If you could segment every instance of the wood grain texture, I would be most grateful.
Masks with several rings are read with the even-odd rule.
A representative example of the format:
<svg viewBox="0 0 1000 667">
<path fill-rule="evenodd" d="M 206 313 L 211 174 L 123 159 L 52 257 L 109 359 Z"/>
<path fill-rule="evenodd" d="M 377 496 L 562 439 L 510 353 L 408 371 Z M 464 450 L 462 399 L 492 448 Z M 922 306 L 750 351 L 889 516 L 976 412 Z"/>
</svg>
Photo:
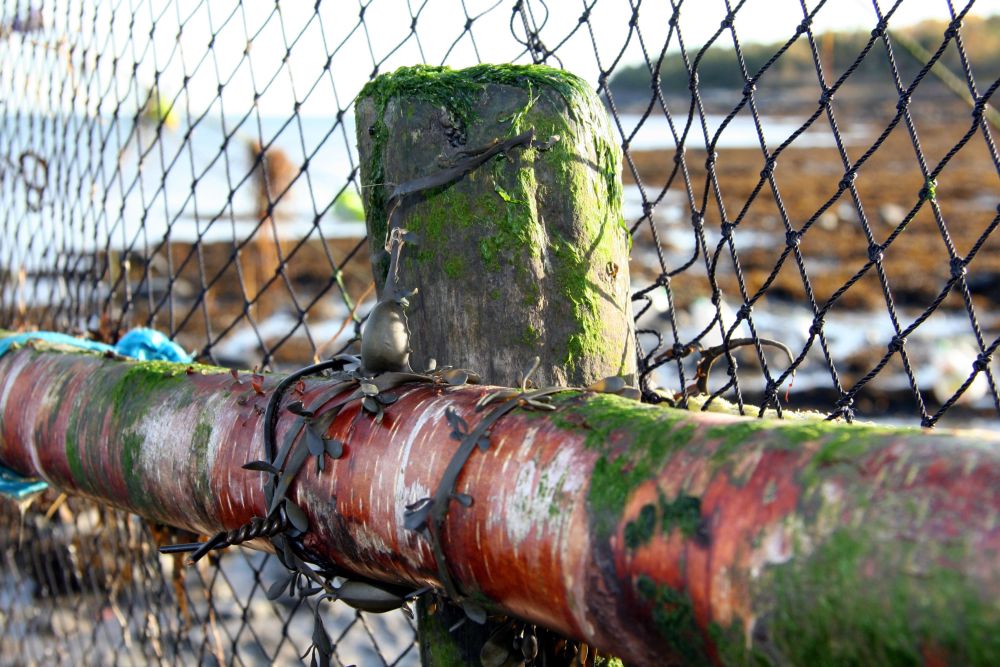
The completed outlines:
<svg viewBox="0 0 1000 667">
<path fill-rule="evenodd" d="M 457 182 L 406 198 L 397 214 L 399 225 L 418 234 L 419 245 L 407 247 L 401 266 L 401 283 L 420 289 L 409 312 L 414 368 L 424 368 L 429 359 L 475 370 L 489 383 L 512 386 L 536 354 L 543 360 L 534 380 L 540 385 L 585 385 L 609 375 L 623 375 L 634 382 L 636 358 L 628 272 L 629 238 L 621 222 L 620 156 L 601 104 L 593 93 L 570 95 L 535 83 L 530 86 L 484 83 L 470 102 L 474 113 L 464 121 L 445 105 L 429 102 L 419 94 L 361 98 L 356 107 L 362 174 L 381 173 L 382 183 L 363 182 L 375 278 L 380 290 L 385 279 L 385 212 L 377 204 L 393 186 L 437 171 L 464 152 L 532 128 L 538 140 L 559 139 L 550 150 L 519 149 L 493 159 Z"/>
</svg>

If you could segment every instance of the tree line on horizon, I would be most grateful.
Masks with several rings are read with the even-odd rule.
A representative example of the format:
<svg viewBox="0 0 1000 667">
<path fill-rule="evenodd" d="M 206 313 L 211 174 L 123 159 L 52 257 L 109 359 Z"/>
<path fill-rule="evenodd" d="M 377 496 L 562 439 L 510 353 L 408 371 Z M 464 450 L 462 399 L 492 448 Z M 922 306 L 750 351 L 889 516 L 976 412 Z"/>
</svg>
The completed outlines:
<svg viewBox="0 0 1000 667">
<path fill-rule="evenodd" d="M 981 85 L 988 85 L 1000 75 L 1000 14 L 987 17 L 969 17 L 962 23 L 961 40 L 973 74 Z M 725 33 L 702 54 L 696 67 L 700 89 L 720 88 L 725 89 L 742 88 L 745 83 L 734 48 Z M 833 82 L 853 63 L 871 38 L 871 30 L 846 32 L 828 32 L 815 35 L 816 46 L 828 83 Z M 808 39 L 803 34 L 768 69 L 760 81 L 783 86 L 817 85 L 816 65 Z M 615 96 L 643 93 L 648 95 L 653 77 L 646 62 L 617 69 L 608 84 Z M 858 84 L 886 83 L 892 81 L 888 58 L 883 47 L 877 43 L 852 74 L 851 81 Z M 889 27 L 890 42 L 894 33 L 902 33 L 932 54 L 939 48 L 948 25 L 946 21 L 928 20 L 896 30 Z M 690 76 L 679 51 L 670 50 L 659 65 L 660 86 L 663 90 L 672 92 L 688 90 Z M 756 74 L 786 42 L 761 43 L 741 43 L 740 47 L 749 76 Z M 893 44 L 893 55 L 903 80 L 908 82 L 919 70 L 922 65 L 898 44 Z M 939 62 L 956 74 L 962 74 L 960 54 L 953 40 Z M 693 67 L 702 47 L 687 48 L 688 63 Z"/>
</svg>

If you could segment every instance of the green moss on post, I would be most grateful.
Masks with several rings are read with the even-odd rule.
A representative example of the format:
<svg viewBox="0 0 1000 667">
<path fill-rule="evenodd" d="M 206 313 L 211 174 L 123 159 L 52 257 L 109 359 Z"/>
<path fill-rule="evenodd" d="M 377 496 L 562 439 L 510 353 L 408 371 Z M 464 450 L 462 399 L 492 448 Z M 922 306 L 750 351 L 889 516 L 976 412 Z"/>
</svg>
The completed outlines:
<svg viewBox="0 0 1000 667">
<path fill-rule="evenodd" d="M 470 622 L 463 622 L 454 632 L 450 628 L 464 619 L 464 612 L 458 607 L 447 605 L 431 611 L 425 599 L 421 598 L 416 605 L 417 611 L 418 636 L 421 666 L 426 667 L 462 667 L 479 664 L 479 650 L 489 637 L 491 631 L 488 626 L 483 626 Z"/>
<path fill-rule="evenodd" d="M 630 240 L 621 215 L 621 158 L 602 104 L 587 84 L 573 74 L 545 66 L 483 65 L 463 70 L 425 66 L 407 67 L 375 79 L 364 88 L 356 106 L 363 190 L 375 278 L 380 290 L 389 264 L 384 249 L 388 198 L 394 185 L 437 172 L 443 163 L 469 150 L 531 130 L 541 142 L 558 137 L 547 151 L 536 147 L 516 149 L 485 164 L 457 182 L 412 197 L 398 213 L 400 224 L 418 236 L 419 245 L 407 247 L 401 269 L 402 284 L 420 289 L 410 312 L 414 366 L 420 367 L 431 359 L 476 370 L 490 383 L 511 385 L 536 354 L 543 360 L 535 379 L 541 384 L 584 385 L 612 374 L 635 378 L 635 349 L 627 271 Z"/>
<path fill-rule="evenodd" d="M 419 289 L 409 312 L 414 367 L 423 369 L 429 360 L 476 370 L 488 384 L 514 385 L 536 355 L 542 360 L 533 380 L 540 385 L 586 385 L 613 374 L 635 380 L 636 358 L 628 272 L 629 235 L 622 218 L 621 158 L 604 109 L 591 88 L 575 75 L 545 66 L 483 65 L 463 70 L 426 66 L 406 67 L 371 81 L 360 94 L 356 108 L 362 182 L 374 276 L 380 293 L 389 267 L 384 247 L 387 219 L 386 203 L 395 185 L 440 171 L 442 164 L 466 152 L 532 130 L 537 140 L 551 143 L 550 149 L 519 148 L 491 160 L 457 182 L 411 197 L 397 213 L 399 224 L 417 235 L 419 242 L 406 248 L 399 275 L 404 287 Z M 473 636 L 455 637 L 439 626 L 461 620 L 463 612 L 447 605 L 433 617 L 420 604 L 421 657 L 425 665 L 477 664 L 478 650 L 495 627 L 472 627 Z M 619 502 L 616 489 L 605 489 Z"/>
</svg>

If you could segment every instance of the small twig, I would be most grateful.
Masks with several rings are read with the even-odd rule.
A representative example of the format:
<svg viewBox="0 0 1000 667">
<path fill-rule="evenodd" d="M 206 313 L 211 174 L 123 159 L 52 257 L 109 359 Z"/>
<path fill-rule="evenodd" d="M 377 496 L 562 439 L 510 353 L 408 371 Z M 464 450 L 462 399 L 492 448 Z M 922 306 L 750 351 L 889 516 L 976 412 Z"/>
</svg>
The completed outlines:
<svg viewBox="0 0 1000 667">
<path fill-rule="evenodd" d="M 322 357 L 321 353 L 337 339 L 346 328 L 350 322 L 355 321 L 355 315 L 362 304 L 375 288 L 375 282 L 371 281 L 365 290 L 342 323 L 340 327 L 335 334 L 317 348 L 313 359 L 314 363 L 319 363 Z"/>
<path fill-rule="evenodd" d="M 700 350 L 701 357 L 698 362 L 696 369 L 696 380 L 695 384 L 687 388 L 684 393 L 688 396 L 699 394 L 709 394 L 708 381 L 711 369 L 718 357 L 728 351 L 741 347 L 752 345 L 759 342 L 763 346 L 769 346 L 779 349 L 787 355 L 790 364 L 794 362 L 794 355 L 788 346 L 778 341 L 762 337 L 755 338 L 742 338 L 725 341 L 721 344 L 707 349 Z"/>
<path fill-rule="evenodd" d="M 56 513 L 68 499 L 68 493 L 62 492 L 49 507 L 45 513 L 44 517 L 45 521 L 50 521 Z"/>
</svg>

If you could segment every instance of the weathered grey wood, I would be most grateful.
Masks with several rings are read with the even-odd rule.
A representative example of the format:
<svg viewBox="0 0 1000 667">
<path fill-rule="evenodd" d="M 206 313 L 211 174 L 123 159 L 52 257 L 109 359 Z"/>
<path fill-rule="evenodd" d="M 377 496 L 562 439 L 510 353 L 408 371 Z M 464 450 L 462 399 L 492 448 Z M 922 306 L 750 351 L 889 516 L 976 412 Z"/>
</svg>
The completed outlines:
<svg viewBox="0 0 1000 667">
<path fill-rule="evenodd" d="M 541 361 L 533 380 L 540 385 L 584 385 L 615 374 L 634 382 L 636 357 L 628 275 L 629 238 L 621 217 L 620 157 L 603 108 L 595 94 L 574 76 L 545 67 L 483 66 L 462 71 L 423 67 L 405 68 L 376 80 L 363 91 L 356 106 L 362 180 L 373 270 L 380 297 L 383 293 L 389 262 L 385 249 L 389 197 L 395 185 L 440 172 L 467 152 L 533 129 L 537 140 L 552 147 L 516 149 L 488 162 L 452 184 L 406 198 L 395 213 L 395 224 L 418 234 L 418 246 L 407 246 L 400 263 L 400 280 L 405 287 L 420 289 L 409 310 L 413 367 L 425 368 L 430 360 L 475 370 L 489 383 L 514 385 L 536 354 Z M 428 667 L 474 664 L 486 640 L 500 627 L 500 622 L 468 623 L 456 635 L 446 629 L 464 617 L 462 609 L 445 603 L 432 615 L 423 599 L 418 604 L 421 662 Z"/>
<path fill-rule="evenodd" d="M 394 185 L 434 173 L 464 152 L 533 128 L 538 140 L 559 139 L 548 151 L 531 146 L 494 159 L 453 184 L 409 197 L 397 213 L 400 226 L 417 233 L 419 245 L 406 247 L 399 275 L 404 286 L 420 288 L 409 309 L 413 367 L 424 368 L 429 360 L 474 369 L 489 383 L 513 385 L 536 354 L 542 359 L 534 380 L 540 385 L 584 385 L 614 374 L 634 381 L 636 357 L 628 275 L 629 238 L 621 216 L 620 156 L 603 107 L 593 92 L 574 76 L 546 67 L 482 66 L 460 71 L 425 67 L 405 68 L 376 80 L 361 93 L 356 108 L 363 191 L 376 284 L 381 292 L 388 263 L 385 252 L 386 202 Z"/>
</svg>

